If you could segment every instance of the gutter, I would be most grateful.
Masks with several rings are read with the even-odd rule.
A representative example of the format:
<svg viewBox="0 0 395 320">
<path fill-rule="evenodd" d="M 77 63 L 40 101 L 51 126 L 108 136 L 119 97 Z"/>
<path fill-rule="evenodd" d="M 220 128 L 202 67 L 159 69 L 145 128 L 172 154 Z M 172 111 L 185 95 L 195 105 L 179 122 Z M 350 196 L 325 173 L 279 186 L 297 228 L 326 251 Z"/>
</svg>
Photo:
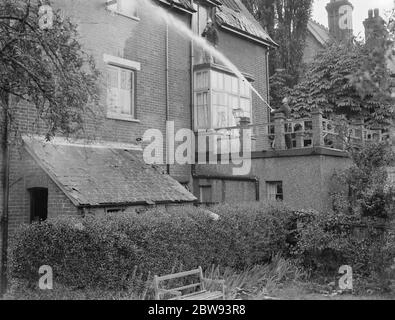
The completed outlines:
<svg viewBox="0 0 395 320">
<path fill-rule="evenodd" d="M 260 182 L 259 178 L 255 176 L 251 177 L 233 176 L 210 175 L 199 175 L 195 173 L 192 174 L 192 175 L 194 179 L 218 180 L 222 181 L 226 181 L 247 182 L 253 182 L 255 185 L 255 193 L 256 201 L 260 201 Z"/>
</svg>

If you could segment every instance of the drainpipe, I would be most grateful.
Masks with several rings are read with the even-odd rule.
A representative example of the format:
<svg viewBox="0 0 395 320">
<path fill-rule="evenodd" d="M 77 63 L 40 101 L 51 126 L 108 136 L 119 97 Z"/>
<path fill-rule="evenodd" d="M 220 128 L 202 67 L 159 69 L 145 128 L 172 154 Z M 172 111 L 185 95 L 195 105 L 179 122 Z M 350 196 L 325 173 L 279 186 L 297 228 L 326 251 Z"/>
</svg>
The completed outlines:
<svg viewBox="0 0 395 320">
<path fill-rule="evenodd" d="M 190 99 L 191 107 L 190 109 L 191 115 L 190 119 L 191 123 L 191 128 L 193 132 L 194 130 L 194 119 L 195 121 L 194 112 L 194 74 L 193 70 L 194 62 L 194 44 L 192 39 L 191 38 L 190 47 L 190 78 L 191 76 L 190 83 Z M 191 174 L 193 178 L 193 176 L 196 169 L 195 160 L 191 165 Z M 191 15 L 190 27 L 192 31 L 193 29 L 193 19 Z M 195 155 L 195 150 L 193 150 L 193 154 Z M 192 191 L 193 189 L 193 180 L 192 182 Z M 196 143 L 195 146 L 196 148 Z"/>
<path fill-rule="evenodd" d="M 4 131 L 3 136 L 5 145 L 1 146 L 4 152 L 3 157 L 3 167 L 2 169 L 4 173 L 3 185 L 4 187 L 3 212 L 1 218 L 0 224 L 1 232 L 1 254 L 0 277 L 0 298 L 6 293 L 7 287 L 7 264 L 8 242 L 8 231 L 9 209 L 9 190 L 10 160 L 9 137 L 9 117 L 8 113 L 9 103 L 9 96 L 7 95 L 4 100 Z"/>
<path fill-rule="evenodd" d="M 269 47 L 267 47 L 266 56 L 266 72 L 267 90 L 267 101 L 269 105 L 270 103 L 270 86 L 269 81 L 270 83 L 269 68 Z M 268 123 L 270 123 L 271 119 L 271 110 L 269 110 L 267 118 L 268 118 Z"/>
<path fill-rule="evenodd" d="M 227 176 L 203 175 L 197 175 L 194 171 L 193 176 L 193 178 L 198 179 L 214 180 L 227 181 L 249 182 L 253 182 L 255 185 L 255 193 L 256 201 L 260 201 L 260 182 L 259 178 L 254 176 L 252 177 L 231 176 Z"/>
<path fill-rule="evenodd" d="M 165 45 L 165 65 L 166 63 L 165 70 L 166 94 L 166 103 L 165 128 L 167 128 L 167 122 L 168 122 L 170 118 L 170 114 L 169 93 L 169 28 L 167 20 L 166 22 L 166 26 Z M 167 174 L 170 174 L 170 167 L 169 160 L 168 156 L 166 157 L 167 161 L 166 168 Z M 166 133 L 166 153 L 169 154 L 169 149 L 168 136 Z"/>
</svg>

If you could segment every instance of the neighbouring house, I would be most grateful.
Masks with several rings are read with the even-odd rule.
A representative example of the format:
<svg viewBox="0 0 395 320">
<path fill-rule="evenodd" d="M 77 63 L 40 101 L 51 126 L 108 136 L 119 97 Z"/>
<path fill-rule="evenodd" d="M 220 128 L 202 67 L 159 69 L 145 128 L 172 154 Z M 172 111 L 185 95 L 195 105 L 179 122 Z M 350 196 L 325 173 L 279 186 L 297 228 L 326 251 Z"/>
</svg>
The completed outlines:
<svg viewBox="0 0 395 320">
<path fill-rule="evenodd" d="M 51 5 L 60 9 L 79 26 L 80 40 L 86 50 L 92 54 L 103 76 L 100 84 L 103 109 L 98 107 L 95 119 L 86 119 L 89 139 L 67 139 L 59 137 L 48 143 L 33 128 L 35 113 L 29 111 L 29 105 L 21 103 L 15 106 L 16 119 L 23 134 L 23 146 L 11 150 L 9 225 L 11 232 L 20 224 L 64 214 L 80 214 L 129 210 L 154 205 L 188 205 L 199 203 L 282 200 L 297 208 L 331 209 L 330 180 L 334 170 L 346 168 L 350 163 L 334 123 L 323 118 L 319 109 L 308 119 L 288 120 L 283 113 L 277 113 L 271 123 L 269 109 L 265 101 L 269 101 L 268 74 L 269 49 L 277 46 L 239 0 L 152 0 L 162 9 L 154 10 L 148 0 L 133 2 L 127 0 L 54 0 Z M 197 148 L 196 155 L 205 158 L 216 152 L 214 161 L 182 164 L 147 165 L 141 155 L 148 142 L 140 142 L 148 129 L 158 129 L 166 139 L 173 136 L 166 124 L 170 121 L 174 122 L 174 131 L 184 128 L 192 130 L 197 137 L 207 139 L 213 143 L 211 150 Z M 196 34 L 201 35 L 210 17 L 218 31 L 218 48 L 240 71 L 262 98 L 253 92 L 249 84 L 237 78 L 233 69 L 217 59 L 209 59 L 196 42 L 179 32 L 185 24 Z M 235 175 L 233 170 L 241 165 L 233 162 L 225 164 L 231 149 L 242 149 L 244 132 L 241 128 L 246 129 L 252 142 L 251 169 L 246 175 Z M 380 132 L 365 129 L 362 124 L 355 124 L 351 138 L 360 141 L 381 140 Z M 160 18 L 164 14 L 177 18 L 178 28 Z M 171 150 L 167 143 L 163 142 L 163 157 Z"/>
<path fill-rule="evenodd" d="M 324 50 L 327 43 L 331 41 L 345 41 L 349 39 L 353 36 L 353 12 L 354 8 L 351 2 L 347 0 L 332 0 L 325 6 L 328 14 L 328 24 L 329 28 L 311 19 L 309 21 L 307 27 L 306 42 L 304 51 L 303 62 L 306 64 L 310 64 L 319 51 Z"/>
</svg>

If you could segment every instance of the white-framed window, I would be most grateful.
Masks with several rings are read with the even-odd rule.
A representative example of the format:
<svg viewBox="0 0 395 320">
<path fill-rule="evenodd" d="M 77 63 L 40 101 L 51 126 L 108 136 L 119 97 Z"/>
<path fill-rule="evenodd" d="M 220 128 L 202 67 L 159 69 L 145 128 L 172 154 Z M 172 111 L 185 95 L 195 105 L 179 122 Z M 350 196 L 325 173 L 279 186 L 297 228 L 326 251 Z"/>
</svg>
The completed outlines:
<svg viewBox="0 0 395 320">
<path fill-rule="evenodd" d="M 106 69 L 107 106 L 107 117 L 113 119 L 132 121 L 137 121 L 136 116 L 136 108 L 135 104 L 136 96 L 136 73 L 140 68 L 140 64 L 136 62 L 120 58 L 107 55 L 104 55 L 104 60 L 107 64 Z"/>
<path fill-rule="evenodd" d="M 195 125 L 195 130 L 206 129 L 216 129 L 237 126 L 237 120 L 236 115 L 247 117 L 252 121 L 252 100 L 251 89 L 249 84 L 233 75 L 215 70 L 203 70 L 195 72 Z"/>
<path fill-rule="evenodd" d="M 282 181 L 269 181 L 271 182 L 266 182 L 267 194 L 267 199 L 270 201 L 279 201 L 284 199 L 283 189 L 283 185 Z"/>
<path fill-rule="evenodd" d="M 107 9 L 112 12 L 115 13 L 137 20 L 139 20 L 138 13 L 137 1 L 133 0 L 107 0 L 106 5 Z"/>
</svg>

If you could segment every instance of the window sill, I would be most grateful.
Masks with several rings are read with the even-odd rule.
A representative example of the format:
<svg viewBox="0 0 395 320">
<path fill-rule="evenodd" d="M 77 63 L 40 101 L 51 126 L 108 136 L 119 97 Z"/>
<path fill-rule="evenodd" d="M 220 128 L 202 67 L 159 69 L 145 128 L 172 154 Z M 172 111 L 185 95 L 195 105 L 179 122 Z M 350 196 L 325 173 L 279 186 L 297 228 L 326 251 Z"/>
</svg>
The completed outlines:
<svg viewBox="0 0 395 320">
<path fill-rule="evenodd" d="M 119 11 L 108 9 L 107 9 L 109 12 L 117 15 L 122 16 L 126 18 L 128 18 L 135 21 L 140 21 L 140 18 L 139 17 L 126 14 Z"/>
<path fill-rule="evenodd" d="M 117 120 L 132 122 L 136 123 L 140 123 L 140 120 L 136 119 L 129 115 L 121 114 L 111 113 L 107 113 L 107 117 L 108 119 Z"/>
</svg>

